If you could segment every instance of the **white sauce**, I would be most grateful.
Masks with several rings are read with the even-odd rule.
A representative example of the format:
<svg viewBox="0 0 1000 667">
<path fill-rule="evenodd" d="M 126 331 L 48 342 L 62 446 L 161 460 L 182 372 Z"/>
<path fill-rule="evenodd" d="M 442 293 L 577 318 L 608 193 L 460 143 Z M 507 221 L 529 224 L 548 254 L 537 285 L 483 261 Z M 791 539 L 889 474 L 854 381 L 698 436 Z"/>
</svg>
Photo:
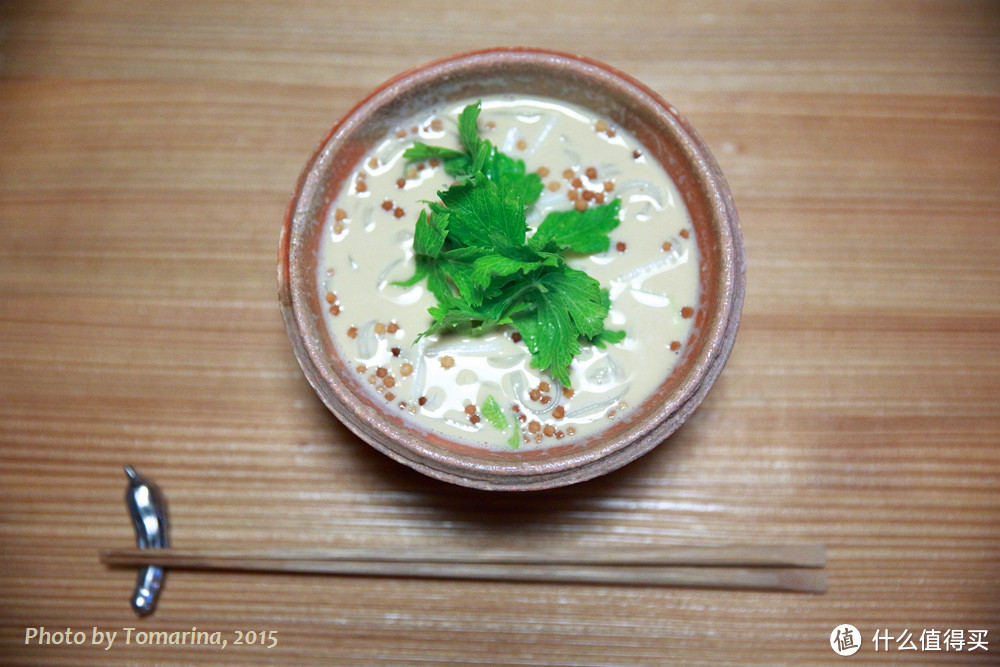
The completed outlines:
<svg viewBox="0 0 1000 667">
<path fill-rule="evenodd" d="M 607 427 L 610 419 L 628 419 L 630 406 L 638 406 L 667 377 L 688 339 L 698 302 L 699 258 L 689 216 L 676 187 L 658 163 L 642 155 L 646 150 L 631 137 L 582 108 L 551 100 L 498 97 L 483 99 L 480 132 L 511 157 L 523 159 L 529 171 L 547 167 L 543 193 L 527 218 L 531 230 L 551 211 L 572 208 L 568 193 L 574 187 L 563 171 L 572 170 L 584 189 L 622 199 L 619 227 L 612 232 L 609 252 L 570 258 L 569 263 L 595 277 L 610 292 L 612 305 L 605 327 L 627 331 L 623 342 L 601 349 L 586 345 L 570 367 L 572 395 L 529 364 L 532 357 L 523 343 L 515 343 L 508 328 L 473 338 L 447 334 L 413 340 L 432 323 L 426 310 L 437 303 L 423 282 L 405 289 L 391 284 L 414 275 L 413 230 L 418 213 L 452 180 L 441 167 L 407 165 L 401 154 L 416 141 L 459 149 L 456 117 L 469 100 L 418 117 L 383 139 L 357 167 L 330 210 L 321 246 L 318 277 L 320 293 L 333 300 L 325 322 L 344 358 L 351 360 L 366 387 L 425 429 L 468 444 L 508 450 L 513 435 L 521 449 L 565 444 Z M 481 407 L 492 395 L 504 412 L 510 428 L 500 431 L 482 416 Z M 596 178 L 586 177 L 590 166 L 597 170 Z M 477 406 L 473 416 L 465 411 L 468 405 Z"/>
</svg>

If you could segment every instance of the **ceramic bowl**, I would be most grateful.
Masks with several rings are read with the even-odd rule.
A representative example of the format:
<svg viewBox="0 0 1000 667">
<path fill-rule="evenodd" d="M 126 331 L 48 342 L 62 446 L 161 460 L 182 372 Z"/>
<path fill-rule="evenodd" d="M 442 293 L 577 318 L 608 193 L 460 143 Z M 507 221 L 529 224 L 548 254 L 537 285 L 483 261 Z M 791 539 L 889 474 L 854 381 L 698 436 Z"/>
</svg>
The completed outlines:
<svg viewBox="0 0 1000 667">
<path fill-rule="evenodd" d="M 727 184 L 703 140 L 669 103 L 629 76 L 590 59 L 537 49 L 493 49 L 441 59 L 401 74 L 376 89 L 333 127 L 304 169 L 287 212 L 281 236 L 278 273 L 280 307 L 294 351 L 308 381 L 328 407 L 347 427 L 375 449 L 429 476 L 461 485 L 492 490 L 533 490 L 576 483 L 617 469 L 660 444 L 692 414 L 719 376 L 734 344 L 745 290 L 745 259 L 738 219 Z M 621 420 L 587 440 L 545 448 L 497 452 L 453 442 L 427 432 L 363 391 L 355 371 L 338 355 L 324 324 L 322 298 L 316 280 L 317 249 L 329 205 L 366 152 L 393 128 L 420 110 L 448 102 L 505 93 L 537 95 L 571 102 L 589 108 L 636 137 L 673 178 L 688 208 L 700 253 L 700 301 L 693 334 L 671 374 L 626 420 Z"/>
</svg>

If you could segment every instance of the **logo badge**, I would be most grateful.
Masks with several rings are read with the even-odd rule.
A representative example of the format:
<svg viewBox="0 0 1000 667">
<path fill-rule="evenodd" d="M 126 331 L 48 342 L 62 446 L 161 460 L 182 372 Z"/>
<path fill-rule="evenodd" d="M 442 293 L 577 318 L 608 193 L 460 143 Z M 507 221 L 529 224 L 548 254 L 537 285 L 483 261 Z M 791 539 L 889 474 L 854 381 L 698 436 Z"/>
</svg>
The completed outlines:
<svg viewBox="0 0 1000 667">
<path fill-rule="evenodd" d="M 834 652 L 841 656 L 849 656 L 854 654 L 860 649 L 862 641 L 861 633 L 855 626 L 848 624 L 842 624 L 833 629 L 830 635 L 830 644 Z"/>
</svg>

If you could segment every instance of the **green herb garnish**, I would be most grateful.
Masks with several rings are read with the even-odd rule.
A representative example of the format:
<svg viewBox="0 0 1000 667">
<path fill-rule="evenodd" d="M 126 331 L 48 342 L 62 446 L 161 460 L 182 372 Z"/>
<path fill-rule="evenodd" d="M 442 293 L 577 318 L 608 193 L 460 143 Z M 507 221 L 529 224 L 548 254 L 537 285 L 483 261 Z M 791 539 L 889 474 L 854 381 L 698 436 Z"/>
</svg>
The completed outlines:
<svg viewBox="0 0 1000 667">
<path fill-rule="evenodd" d="M 495 428 L 502 431 L 507 429 L 509 425 L 502 409 L 494 397 L 490 394 L 484 402 L 481 408 L 482 414 Z"/>
<path fill-rule="evenodd" d="M 413 244 L 417 268 L 411 279 L 396 284 L 407 287 L 424 279 L 439 303 L 428 310 L 435 322 L 422 335 L 455 329 L 477 335 L 507 324 L 517 329 L 532 355 L 532 366 L 547 372 L 566 387 L 570 385 L 569 366 L 584 342 L 601 346 L 623 340 L 625 333 L 604 328 L 610 304 L 608 293 L 588 273 L 569 267 L 563 254 L 604 252 L 610 246 L 609 232 L 618 225 L 619 199 L 581 211 L 575 209 L 549 213 L 529 239 L 526 212 L 538 199 L 543 188 L 540 176 L 526 172 L 524 162 L 506 155 L 478 133 L 477 121 L 482 106 L 478 102 L 465 107 L 459 117 L 458 128 L 463 151 L 417 143 L 403 154 L 408 161 L 438 159 L 457 183 L 438 193 L 440 201 L 430 203 L 416 221 Z"/>
<path fill-rule="evenodd" d="M 482 405 L 482 415 L 497 429 L 503 431 L 507 430 L 510 426 L 505 413 L 493 396 L 489 395 Z M 507 441 L 508 446 L 514 449 L 519 447 L 521 439 L 521 434 L 515 418 L 514 423 L 514 427 Z"/>
</svg>

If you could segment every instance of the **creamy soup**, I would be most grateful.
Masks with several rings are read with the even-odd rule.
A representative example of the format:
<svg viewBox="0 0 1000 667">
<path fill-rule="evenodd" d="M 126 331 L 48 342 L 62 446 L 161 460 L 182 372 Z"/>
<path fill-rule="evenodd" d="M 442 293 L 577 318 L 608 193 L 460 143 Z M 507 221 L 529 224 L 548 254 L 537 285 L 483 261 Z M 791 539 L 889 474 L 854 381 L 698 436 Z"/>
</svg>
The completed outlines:
<svg viewBox="0 0 1000 667">
<path fill-rule="evenodd" d="M 416 141 L 458 149 L 457 117 L 471 99 L 425 113 L 392 131 L 360 162 L 332 206 L 325 224 L 317 280 L 326 305 L 325 320 L 337 348 L 375 398 L 388 403 L 422 428 L 460 442 L 497 449 L 548 447 L 595 434 L 615 420 L 629 420 L 631 407 L 640 405 L 669 374 L 688 340 L 698 304 L 699 257 L 689 216 L 676 188 L 661 166 L 631 136 L 583 108 L 540 98 L 484 97 L 479 121 L 480 135 L 542 176 L 543 193 L 528 215 L 529 234 L 548 212 L 620 200 L 620 224 L 612 233 L 608 252 L 567 257 L 569 264 L 590 274 L 609 290 L 612 305 L 604 326 L 627 333 L 625 339 L 603 349 L 585 344 L 570 368 L 570 387 L 563 387 L 531 365 L 531 355 L 517 332 L 507 326 L 477 337 L 438 333 L 415 340 L 433 321 L 426 309 L 438 303 L 423 282 L 407 287 L 395 286 L 414 274 L 413 232 L 418 213 L 453 181 L 438 162 L 408 163 L 402 153 Z M 483 416 L 483 408 L 494 401 L 504 415 L 505 429 Z"/>
</svg>

